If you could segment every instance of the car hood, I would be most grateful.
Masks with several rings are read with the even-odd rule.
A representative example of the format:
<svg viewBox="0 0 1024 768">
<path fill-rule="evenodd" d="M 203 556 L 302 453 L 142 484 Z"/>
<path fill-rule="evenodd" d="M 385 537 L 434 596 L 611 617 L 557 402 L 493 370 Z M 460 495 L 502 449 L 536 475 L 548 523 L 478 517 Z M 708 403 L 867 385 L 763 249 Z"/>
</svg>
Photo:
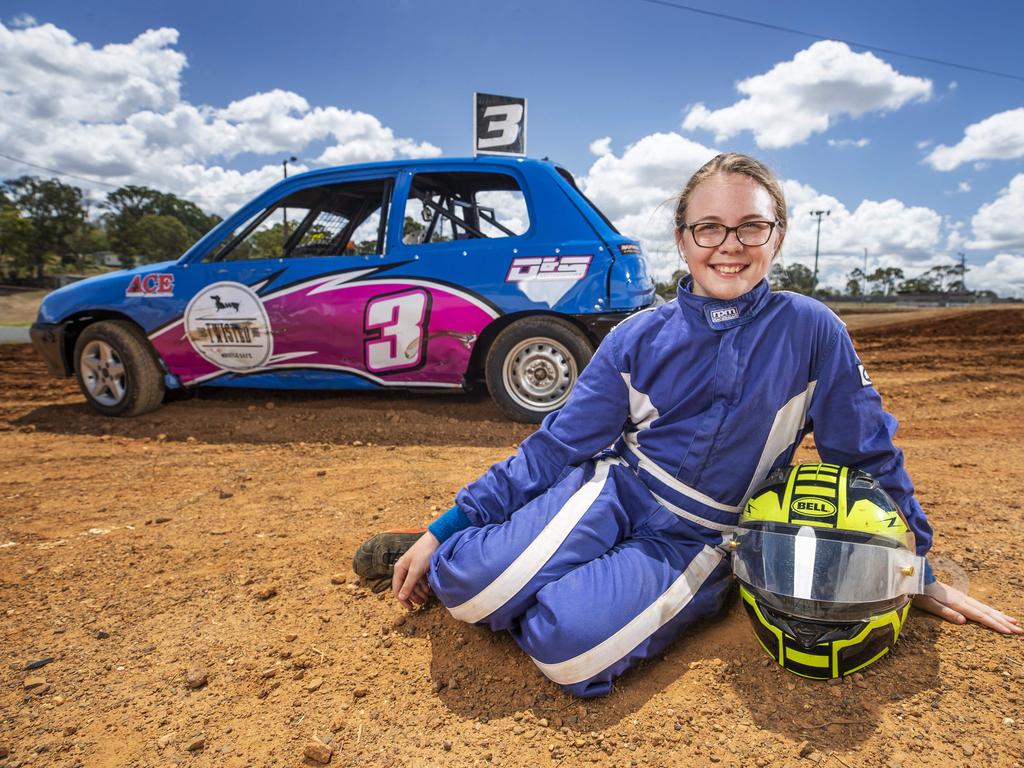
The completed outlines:
<svg viewBox="0 0 1024 768">
<path fill-rule="evenodd" d="M 45 296 L 40 306 L 38 317 L 39 322 L 59 322 L 74 313 L 88 309 L 112 308 L 123 303 L 126 288 L 135 276 L 165 271 L 178 262 L 169 261 L 152 264 L 148 264 L 131 269 L 120 270 L 90 277 L 67 285 L 53 291 Z"/>
</svg>

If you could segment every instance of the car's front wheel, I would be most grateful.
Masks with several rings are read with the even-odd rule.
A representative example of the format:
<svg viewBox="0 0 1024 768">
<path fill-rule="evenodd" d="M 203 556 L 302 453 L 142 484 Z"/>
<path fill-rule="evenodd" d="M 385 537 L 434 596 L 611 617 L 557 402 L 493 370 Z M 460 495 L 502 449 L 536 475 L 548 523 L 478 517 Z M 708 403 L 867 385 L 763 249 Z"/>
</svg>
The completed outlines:
<svg viewBox="0 0 1024 768">
<path fill-rule="evenodd" d="M 538 424 L 548 413 L 564 405 L 581 371 L 591 359 L 593 348 L 588 339 L 572 323 L 553 317 L 534 317 L 515 322 L 498 335 L 489 349 L 485 366 L 487 385 L 493 398 L 506 414 L 518 421 Z"/>
<path fill-rule="evenodd" d="M 161 404 L 165 390 L 162 373 L 147 339 L 131 323 L 115 320 L 96 322 L 85 328 L 77 339 L 74 355 L 76 377 L 80 387 L 88 402 L 99 412 L 108 416 L 134 416 L 154 410 Z"/>
</svg>

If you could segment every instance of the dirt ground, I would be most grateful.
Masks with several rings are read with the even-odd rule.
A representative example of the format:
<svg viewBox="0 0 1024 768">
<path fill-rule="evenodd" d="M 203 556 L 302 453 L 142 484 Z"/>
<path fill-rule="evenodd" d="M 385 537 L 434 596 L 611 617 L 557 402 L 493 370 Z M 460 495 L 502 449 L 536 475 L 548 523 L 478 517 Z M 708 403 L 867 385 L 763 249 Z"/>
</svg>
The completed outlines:
<svg viewBox="0 0 1024 768">
<path fill-rule="evenodd" d="M 108 420 L 88 410 L 72 381 L 51 379 L 26 346 L 3 346 L 0 357 L 0 764 L 8 766 L 315 766 L 303 753 L 316 736 L 332 743 L 331 765 L 778 766 L 1024 765 L 1024 641 L 914 613 L 894 655 L 838 686 L 809 682 L 769 663 L 735 602 L 723 619 L 676 643 L 668 653 L 625 675 L 609 698 L 575 700 L 547 681 L 507 636 L 458 623 L 435 603 L 411 615 L 350 572 L 351 554 L 362 539 L 378 529 L 424 524 L 449 505 L 457 488 L 515 449 L 531 428 L 507 422 L 485 396 L 213 394 L 173 403 L 136 420 Z M 1024 385 L 1024 309 L 943 313 L 855 330 L 855 342 L 888 407 L 901 420 L 900 445 L 937 533 L 934 551 L 940 574 L 1018 616 L 1023 615 Z M 27 662 L 49 657 L 48 665 L 26 672 Z M 799 458 L 813 460 L 810 443 Z"/>
</svg>

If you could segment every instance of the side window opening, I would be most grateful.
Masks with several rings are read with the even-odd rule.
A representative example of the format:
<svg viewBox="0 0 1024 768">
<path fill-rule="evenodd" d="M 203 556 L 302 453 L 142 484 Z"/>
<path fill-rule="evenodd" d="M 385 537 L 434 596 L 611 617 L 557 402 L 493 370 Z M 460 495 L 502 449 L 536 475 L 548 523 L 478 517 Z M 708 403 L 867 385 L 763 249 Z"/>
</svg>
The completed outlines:
<svg viewBox="0 0 1024 768">
<path fill-rule="evenodd" d="M 477 172 L 419 173 L 413 178 L 404 213 L 403 243 L 409 245 L 471 239 L 510 237 L 521 235 L 529 229 L 529 216 L 523 192 L 514 178 L 506 174 Z"/>
<path fill-rule="evenodd" d="M 206 261 L 233 261 L 257 259 L 363 255 L 383 253 L 388 206 L 392 185 L 390 180 L 373 180 L 308 188 L 297 191 L 256 215 L 225 238 L 218 248 L 212 250 Z"/>
</svg>

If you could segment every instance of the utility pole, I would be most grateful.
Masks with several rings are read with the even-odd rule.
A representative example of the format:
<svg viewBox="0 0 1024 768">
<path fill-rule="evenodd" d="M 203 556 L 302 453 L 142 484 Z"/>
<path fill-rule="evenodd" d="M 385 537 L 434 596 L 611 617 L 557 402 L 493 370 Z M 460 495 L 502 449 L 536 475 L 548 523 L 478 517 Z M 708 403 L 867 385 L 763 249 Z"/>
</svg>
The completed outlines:
<svg viewBox="0 0 1024 768">
<path fill-rule="evenodd" d="M 862 275 L 862 296 L 866 302 L 867 290 L 867 266 L 868 250 L 865 246 L 864 251 L 864 265 Z"/>
<path fill-rule="evenodd" d="M 286 206 L 283 210 L 283 225 L 284 229 L 283 238 L 283 246 L 287 243 L 288 237 L 288 227 L 287 210 Z M 288 178 L 287 168 L 288 162 L 297 162 L 298 157 L 292 156 L 282 161 L 284 179 Z"/>
<path fill-rule="evenodd" d="M 958 252 L 960 264 L 960 293 L 966 293 L 966 283 L 965 252 Z"/>
<path fill-rule="evenodd" d="M 826 216 L 830 215 L 830 209 L 825 210 L 819 210 L 811 211 L 810 215 L 817 217 L 817 231 L 814 266 L 813 281 L 814 291 L 816 292 L 818 281 L 819 248 L 820 246 L 820 228 L 822 215 Z"/>
</svg>

